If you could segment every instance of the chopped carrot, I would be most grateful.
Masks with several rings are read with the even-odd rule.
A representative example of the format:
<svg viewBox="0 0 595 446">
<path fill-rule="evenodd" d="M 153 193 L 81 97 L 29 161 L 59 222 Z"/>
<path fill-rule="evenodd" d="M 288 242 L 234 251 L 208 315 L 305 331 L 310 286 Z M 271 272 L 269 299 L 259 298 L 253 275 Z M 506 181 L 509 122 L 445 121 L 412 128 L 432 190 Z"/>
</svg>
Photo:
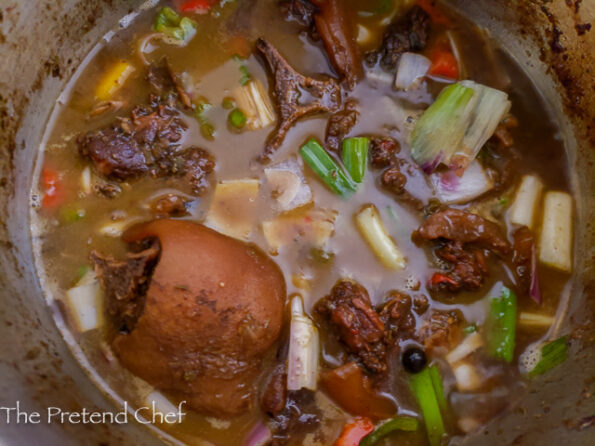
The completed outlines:
<svg viewBox="0 0 595 446">
<path fill-rule="evenodd" d="M 449 50 L 434 50 L 431 54 L 430 58 L 432 63 L 429 70 L 429 74 L 432 75 L 441 76 L 452 79 L 458 79 L 459 75 L 459 70 L 458 63 L 452 52 Z"/>
<path fill-rule="evenodd" d="M 61 180 L 58 172 L 45 166 L 42 170 L 42 175 L 41 177 L 45 192 L 42 201 L 42 206 L 45 208 L 55 208 L 63 202 L 64 198 L 64 192 Z"/>
<path fill-rule="evenodd" d="M 208 12 L 212 5 L 210 0 L 188 0 L 181 4 L 179 8 L 181 12 L 190 12 L 198 14 L 205 14 Z"/>
<path fill-rule="evenodd" d="M 374 425 L 370 419 L 366 417 L 358 417 L 344 426 L 340 436 L 333 445 L 336 446 L 358 446 L 361 440 L 368 434 L 374 430 Z"/>
<path fill-rule="evenodd" d="M 433 23 L 443 25 L 448 27 L 452 25 L 450 20 L 441 10 L 440 6 L 438 6 L 436 0 L 417 0 L 417 4 L 429 15 L 431 20 Z"/>
</svg>

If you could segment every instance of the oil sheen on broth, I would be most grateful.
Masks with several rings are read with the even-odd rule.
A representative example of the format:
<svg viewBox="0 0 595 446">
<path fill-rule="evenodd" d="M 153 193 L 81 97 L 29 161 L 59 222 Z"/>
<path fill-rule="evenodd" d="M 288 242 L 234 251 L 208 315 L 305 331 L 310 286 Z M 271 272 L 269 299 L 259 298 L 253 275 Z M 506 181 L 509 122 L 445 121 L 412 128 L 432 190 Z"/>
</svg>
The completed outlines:
<svg viewBox="0 0 595 446">
<path fill-rule="evenodd" d="M 539 94 L 524 73 L 481 30 L 444 5 L 432 1 L 184 0 L 161 3 L 140 13 L 129 27 L 117 30 L 77 72 L 57 109 L 38 163 L 39 181 L 33 186 L 33 218 L 38 264 L 56 305 L 93 368 L 109 388 L 133 405 L 144 405 L 148 394 L 164 393 L 175 406 L 181 400 L 195 401 L 182 423 L 158 427 L 186 444 L 246 445 L 267 444 L 355 445 L 375 428 L 396 417 L 406 423 L 375 442 L 374 432 L 360 444 L 437 444 L 443 434 L 450 438 L 475 432 L 514 402 L 531 376 L 555 365 L 544 353 L 540 366 L 526 359 L 550 342 L 564 350 L 567 344 L 553 331 L 554 316 L 571 277 L 572 205 L 563 146 Z M 300 96 L 292 104 L 283 93 L 297 78 L 287 70 L 326 83 L 324 110 L 297 118 L 264 163 L 261 157 L 284 112 L 317 100 L 313 87 L 298 86 Z M 224 324 L 214 329 L 205 318 L 197 327 L 174 318 L 175 310 L 173 301 L 198 318 L 228 312 Z M 242 386 L 226 401 L 209 393 L 236 372 Z M 164 345 L 173 351 L 140 378 L 134 371 Z M 438 421 L 426 408 L 441 401 L 441 390 L 423 380 L 438 373 L 447 405 L 438 404 Z M 200 300 L 206 279 L 219 275 L 221 289 Z M 308 353 L 314 358 L 301 376 L 292 361 L 305 361 Z M 136 336 L 143 353 L 134 356 L 125 345 Z M 295 339 L 317 332 L 316 347 Z M 312 158 L 327 166 L 328 176 L 312 167 Z M 436 159 L 431 152 L 444 141 L 449 142 Z M 271 56 L 286 74 L 271 71 Z M 173 363 L 193 355 L 192 365 Z M 345 104 L 352 104 L 358 115 L 347 113 Z M 394 81 L 409 76 L 405 88 Z M 470 102 L 456 106 L 455 95 Z M 273 443 L 255 441 L 254 433 Z M 256 335 L 249 349 L 242 344 Z"/>
</svg>

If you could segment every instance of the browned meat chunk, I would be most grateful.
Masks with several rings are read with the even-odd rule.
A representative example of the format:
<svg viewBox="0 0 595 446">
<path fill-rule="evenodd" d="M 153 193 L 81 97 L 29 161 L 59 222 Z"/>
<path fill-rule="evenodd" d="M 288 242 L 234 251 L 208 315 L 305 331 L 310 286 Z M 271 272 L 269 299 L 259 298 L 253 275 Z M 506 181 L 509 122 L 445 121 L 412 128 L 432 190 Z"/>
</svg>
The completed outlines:
<svg viewBox="0 0 595 446">
<path fill-rule="evenodd" d="M 400 145 L 394 138 L 388 137 L 375 137 L 371 139 L 369 153 L 371 166 L 377 168 L 382 168 L 391 165 L 395 160 L 395 155 L 400 152 Z"/>
<path fill-rule="evenodd" d="M 534 237 L 532 231 L 524 226 L 513 232 L 513 253 L 512 260 L 515 276 L 517 280 L 517 284 L 520 291 L 525 293 L 529 293 L 532 277 L 534 273 L 531 269 L 536 268 L 536 247 Z"/>
<path fill-rule="evenodd" d="M 80 154 L 84 157 L 91 159 L 99 172 L 107 177 L 125 180 L 149 173 L 153 176 L 172 176 L 183 177 L 195 193 L 201 193 L 208 185 L 207 175 L 214 170 L 214 160 L 207 151 L 194 147 L 179 151 L 178 144 L 186 128 L 177 110 L 154 98 L 152 105 L 135 107 L 132 112 L 130 118 L 120 118 L 112 125 L 90 132 L 78 138 L 77 142 Z"/>
<path fill-rule="evenodd" d="M 430 289 L 439 290 L 445 289 L 449 291 L 456 291 L 463 287 L 471 290 L 480 288 L 483 283 L 483 280 L 488 271 L 486 257 L 483 249 L 468 247 L 464 247 L 460 241 L 449 241 L 443 246 L 435 250 L 436 255 L 440 258 L 454 265 L 451 271 L 446 276 L 452 280 L 438 280 L 435 275 L 430 285 Z"/>
<path fill-rule="evenodd" d="M 384 171 L 381 178 L 381 182 L 384 188 L 396 195 L 399 195 L 405 192 L 405 186 L 407 182 L 407 177 L 402 173 L 398 167 L 391 167 Z"/>
<path fill-rule="evenodd" d="M 271 420 L 270 425 L 272 432 L 272 437 L 271 446 L 280 446 L 287 445 L 291 439 L 291 444 L 303 444 L 303 440 L 305 435 L 316 430 L 319 426 L 321 422 L 321 414 L 315 400 L 314 392 L 307 389 L 300 389 L 302 390 L 288 392 L 285 406 L 282 411 Z"/>
<path fill-rule="evenodd" d="M 445 239 L 450 240 L 457 241 L 463 244 L 472 243 L 500 254 L 507 254 L 510 250 L 510 245 L 496 223 L 487 220 L 480 216 L 461 210 L 450 208 L 433 214 L 428 218 L 416 232 L 415 236 L 427 240 Z"/>
<path fill-rule="evenodd" d="M 129 332 L 133 330 L 139 317 L 144 312 L 145 294 L 150 282 L 150 278 L 158 258 L 160 250 L 159 243 L 153 240 L 148 248 L 136 253 L 128 253 L 124 261 L 119 261 L 110 256 L 106 257 L 93 250 L 90 256 L 95 266 L 95 272 L 101 285 L 104 289 L 108 312 L 114 319 L 116 328 L 121 331 Z"/>
<path fill-rule="evenodd" d="M 427 240 L 435 240 L 441 243 L 435 251 L 436 256 L 453 265 L 451 270 L 445 273 L 435 273 L 430 280 L 429 288 L 434 291 L 444 290 L 454 292 L 464 288 L 473 290 L 482 286 L 484 278 L 488 271 L 486 256 L 486 249 L 501 255 L 507 254 L 510 250 L 510 246 L 497 224 L 487 220 L 477 215 L 456 209 L 445 209 L 432 214 L 414 234 L 414 238 L 419 238 Z"/>
<path fill-rule="evenodd" d="M 269 136 L 261 160 L 268 160 L 271 156 L 281 145 L 287 133 L 297 120 L 304 116 L 317 113 L 334 112 L 338 110 L 341 104 L 340 87 L 334 79 L 328 78 L 324 80 L 318 80 L 304 76 L 294 70 L 273 46 L 267 40 L 259 38 L 256 43 L 256 48 L 267 61 L 273 80 L 273 97 L 279 118 L 276 129 Z M 303 90 L 307 92 L 313 98 L 309 103 L 304 103 L 301 98 Z"/>
<path fill-rule="evenodd" d="M 261 400 L 261 406 L 264 411 L 271 416 L 274 416 L 280 414 L 286 406 L 287 396 L 287 368 L 285 363 L 279 363 L 272 372 L 266 385 Z"/>
<path fill-rule="evenodd" d="M 149 239 L 157 239 L 161 247 L 160 257 L 155 267 L 146 294 L 144 308 L 130 334 L 118 334 L 111 344 L 121 363 L 133 373 L 157 388 L 187 402 L 190 409 L 217 416 L 233 416 L 244 412 L 251 402 L 262 359 L 280 334 L 286 290 L 282 273 L 270 259 L 255 247 L 225 236 L 200 225 L 185 221 L 161 219 L 134 227 L 124 234 L 123 240 L 131 243 Z M 106 289 L 115 288 L 122 278 L 116 274 L 104 277 Z"/>
<path fill-rule="evenodd" d="M 462 313 L 458 310 L 445 311 L 435 310 L 430 315 L 428 319 L 423 323 L 419 333 L 420 341 L 423 343 L 426 350 L 430 351 L 435 348 L 444 347 L 449 350 L 451 349 L 459 342 L 462 335 L 462 327 L 464 320 Z"/>
<path fill-rule="evenodd" d="M 314 14 L 320 10 L 310 0 L 283 0 L 281 3 L 281 9 L 287 20 L 296 22 L 306 28 L 311 28 L 314 24 Z"/>
<path fill-rule="evenodd" d="M 121 179 L 127 179 L 148 172 L 155 158 L 160 158 L 169 154 L 171 145 L 179 142 L 186 127 L 175 109 L 165 104 L 157 104 L 156 106 L 136 107 L 132 112 L 130 118 L 120 118 L 116 124 L 91 132 L 78 138 L 77 142 L 80 154 L 92 160 L 100 173 L 106 176 Z"/>
<path fill-rule="evenodd" d="M 151 210 L 153 214 L 159 217 L 179 217 L 187 214 L 186 201 L 182 196 L 169 193 L 159 197 L 151 203 Z"/>
<path fill-rule="evenodd" d="M 384 323 L 387 330 L 387 340 L 390 344 L 395 339 L 412 338 L 415 332 L 416 324 L 416 320 L 412 310 L 412 301 L 411 297 L 398 291 L 391 291 L 388 296 L 386 302 L 383 306 L 380 312 L 380 316 Z"/>
<path fill-rule="evenodd" d="M 354 35 L 354 28 L 347 13 L 344 0 L 311 0 L 315 5 L 319 7 L 320 11 L 314 15 L 314 19 L 317 32 L 321 37 L 332 65 L 335 70 L 344 81 L 348 89 L 353 89 L 356 83 L 360 80 L 363 75 L 363 71 L 361 54 Z"/>
<path fill-rule="evenodd" d="M 381 183 L 384 188 L 391 193 L 402 202 L 410 205 L 415 209 L 419 210 L 423 209 L 423 204 L 420 200 L 413 196 L 406 190 L 405 186 L 407 182 L 407 176 L 401 172 L 400 163 L 391 167 L 390 167 L 384 171 L 381 177 Z"/>
<path fill-rule="evenodd" d="M 507 115 L 498 126 L 493 136 L 484 147 L 480 153 L 482 162 L 489 172 L 494 180 L 494 190 L 499 191 L 504 190 L 508 188 L 518 173 L 517 169 L 521 155 L 514 147 L 514 140 L 510 131 L 519 125 L 517 119 L 511 115 Z"/>
<path fill-rule="evenodd" d="M 199 194 L 204 192 L 209 187 L 209 182 L 208 175 L 213 172 L 215 165 L 215 161 L 211 154 L 207 151 L 200 148 L 192 147 L 174 157 L 173 161 L 170 165 L 168 174 L 171 176 L 183 177 L 186 183 L 190 185 L 194 193 Z"/>
<path fill-rule="evenodd" d="M 385 328 L 383 322 L 372 307 L 367 291 L 359 284 L 346 280 L 340 280 L 332 289 L 330 294 L 316 303 L 315 310 L 329 319 L 333 326 L 337 328 L 341 341 L 346 344 L 351 352 L 357 356 L 369 371 L 383 374 L 387 370 L 385 346 L 383 342 Z"/>
<path fill-rule="evenodd" d="M 345 137 L 356 124 L 359 116 L 358 103 L 355 99 L 348 99 L 345 103 L 343 109 L 331 115 L 326 128 L 325 142 L 328 150 L 334 151 L 340 153 L 342 141 Z"/>
<path fill-rule="evenodd" d="M 429 17 L 426 12 L 418 6 L 414 6 L 404 17 L 390 26 L 384 34 L 382 44 L 380 50 L 366 54 L 366 62 L 370 65 L 375 65 L 380 55 L 380 62 L 382 67 L 388 70 L 393 70 L 402 54 L 406 52 L 416 52 L 424 49 L 428 38 L 430 23 Z"/>
</svg>

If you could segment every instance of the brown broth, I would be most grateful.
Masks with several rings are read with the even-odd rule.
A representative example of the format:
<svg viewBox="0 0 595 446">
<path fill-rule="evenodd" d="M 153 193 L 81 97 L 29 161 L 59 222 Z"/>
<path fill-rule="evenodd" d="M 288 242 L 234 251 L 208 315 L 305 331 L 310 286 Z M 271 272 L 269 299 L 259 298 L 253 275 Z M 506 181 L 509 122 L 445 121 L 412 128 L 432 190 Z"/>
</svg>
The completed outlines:
<svg viewBox="0 0 595 446">
<path fill-rule="evenodd" d="M 134 62 L 135 72 L 116 94 L 130 105 L 147 102 L 143 86 L 144 67 L 136 52 L 137 39 L 150 32 L 156 8 L 140 14 L 129 28 L 119 30 L 75 76 L 62 104 L 57 104 L 56 120 L 48 130 L 49 137 L 38 162 L 53 167 L 61 173 L 68 195 L 65 201 L 71 209 L 84 209 L 84 218 L 68 223 L 56 212 L 37 209 L 33 212 L 35 238 L 40 269 L 48 278 L 48 285 L 57 299 L 77 281 L 77 270 L 88 263 L 89 252 L 94 249 L 120 257 L 127 248 L 119 239 L 99 235 L 96 230 L 116 214 L 149 220 L 152 216 L 145 206 L 151 198 L 180 188 L 175 180 L 145 178 L 121 184 L 123 192 L 112 200 L 95 195 L 83 196 L 78 193 L 81 170 L 89 164 L 78 156 L 75 136 L 110 122 L 116 114 L 87 119 L 93 103 L 94 88 L 105 72 L 116 60 L 125 59 Z M 272 257 L 284 272 L 289 294 L 302 293 L 308 310 L 342 277 L 351 277 L 366 287 L 375 305 L 381 303 L 387 291 L 395 289 L 407 291 L 411 280 L 422 283 L 419 292 L 429 296 L 425 284 L 433 268 L 430 248 L 416 246 L 409 235 L 420 225 L 419 215 L 379 188 L 379 171 L 368 170 L 364 183 L 350 200 L 342 200 L 328 190 L 307 167 L 305 173 L 318 207 L 336 210 L 339 216 L 329 248 L 335 255 L 332 265 L 320 265 L 310 258 L 308 250 L 288 246 Z M 208 15 L 197 17 L 200 30 L 185 49 L 162 45 L 147 57 L 154 62 L 167 55 L 174 71 L 191 73 L 199 81 L 198 93 L 214 105 L 208 116 L 216 128 L 215 141 L 207 141 L 201 135 L 198 122 L 191 116 L 183 117 L 189 129 L 181 146 L 193 144 L 208 149 L 217 159 L 216 180 L 258 178 L 265 184 L 262 168 L 254 162 L 271 128 L 234 134 L 226 129 L 226 111 L 219 104 L 239 82 L 238 65 L 226 43 L 230 32 L 240 29 L 250 40 L 264 34 L 297 70 L 305 74 L 333 74 L 322 51 L 306 37 L 298 34 L 297 26 L 284 21 L 273 1 L 264 0 L 236 15 L 233 2 L 224 6 L 219 17 Z M 567 167 L 562 143 L 541 99 L 530 80 L 509 58 L 494 48 L 486 49 L 490 45 L 476 28 L 462 18 L 453 15 L 454 31 L 459 39 L 469 78 L 496 87 L 507 77 L 510 81 L 508 90 L 513 104 L 512 114 L 520 121 L 513 133 L 516 147 L 524 154 L 519 166 L 521 173 L 536 173 L 543 179 L 546 190 L 569 190 Z M 390 135 L 401 141 L 402 153 L 407 151 L 403 134 L 395 128 L 385 97 L 396 98 L 411 109 L 421 109 L 431 97 L 428 93 L 417 97 L 394 92 L 391 87 L 363 80 L 351 95 L 360 101 L 362 116 L 350 135 Z M 186 444 L 202 444 L 201 437 L 215 444 L 238 445 L 261 413 L 256 407 L 240 418 L 220 422 L 190 412 L 182 425 L 163 428 Z M 390 234 L 407 257 L 408 265 L 403 271 L 391 272 L 384 269 L 361 238 L 353 223 L 353 215 L 366 203 L 375 203 Z M 100 346 L 106 337 L 93 332 L 77 337 L 95 372 L 122 398 L 136 405 L 145 386 L 116 364 L 106 361 Z M 498 293 L 503 281 L 510 282 L 511 273 L 494 261 L 484 286 L 478 292 L 463 292 L 447 300 L 431 301 L 432 308 L 460 308 L 468 323 L 482 324 L 489 304 L 489 297 Z M 519 310 L 554 315 L 569 278 L 542 267 L 541 282 L 545 302 L 539 307 L 527 297 L 519 298 Z M 299 122 L 289 133 L 275 160 L 280 161 L 296 153 L 301 144 L 311 136 L 323 141 L 327 116 L 316 116 Z M 310 435 L 305 444 L 330 444 L 349 417 L 319 391 L 318 397 L 328 416 L 321 428 L 328 442 L 318 443 Z M 514 394 L 520 382 L 516 365 L 503 365 L 486 360 L 485 367 L 501 378 L 491 391 L 504 392 L 504 400 Z M 404 378 L 396 369 L 391 391 L 402 412 L 418 412 Z M 370 48 L 378 45 L 382 29 L 378 24 L 385 16 L 359 15 L 355 12 L 366 4 L 361 0 L 350 0 L 355 21 L 374 28 Z M 323 329 L 323 365 L 339 365 L 339 348 Z M 518 330 L 516 355 L 544 335 L 545 329 Z M 194 197 L 191 215 L 183 218 L 199 222 L 204 219 L 211 196 Z M 267 187 L 261 187 L 258 206 L 260 222 L 274 216 Z M 267 83 L 266 71 L 253 54 L 246 63 L 253 77 Z M 420 445 L 426 442 L 423 434 L 401 434 L 403 444 Z M 308 277 L 311 289 L 308 293 L 291 283 L 295 273 Z M 267 251 L 267 244 L 257 224 L 250 240 Z M 474 397 L 454 392 L 454 408 L 469 416 L 459 401 Z M 409 179 L 420 186 L 414 192 L 425 200 L 432 192 L 417 179 Z M 485 422 L 492 414 L 478 402 L 477 418 Z M 435 92 L 442 84 L 428 80 L 428 92 Z M 482 200 L 497 202 L 502 196 L 488 196 Z M 499 66 L 500 77 L 494 75 L 493 63 Z M 42 195 L 36 184 L 33 192 Z"/>
</svg>

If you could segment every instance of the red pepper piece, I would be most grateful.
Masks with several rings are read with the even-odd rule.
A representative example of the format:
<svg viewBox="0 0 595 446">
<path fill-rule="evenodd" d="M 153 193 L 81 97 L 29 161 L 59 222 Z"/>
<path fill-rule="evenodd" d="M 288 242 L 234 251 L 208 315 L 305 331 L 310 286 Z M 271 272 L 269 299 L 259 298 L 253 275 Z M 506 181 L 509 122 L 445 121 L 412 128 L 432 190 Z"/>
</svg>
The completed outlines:
<svg viewBox="0 0 595 446">
<path fill-rule="evenodd" d="M 374 425 L 370 419 L 366 417 L 358 417 L 344 426 L 340 436 L 335 442 L 333 446 L 358 446 L 361 440 L 368 434 L 374 430 Z"/>
</svg>

